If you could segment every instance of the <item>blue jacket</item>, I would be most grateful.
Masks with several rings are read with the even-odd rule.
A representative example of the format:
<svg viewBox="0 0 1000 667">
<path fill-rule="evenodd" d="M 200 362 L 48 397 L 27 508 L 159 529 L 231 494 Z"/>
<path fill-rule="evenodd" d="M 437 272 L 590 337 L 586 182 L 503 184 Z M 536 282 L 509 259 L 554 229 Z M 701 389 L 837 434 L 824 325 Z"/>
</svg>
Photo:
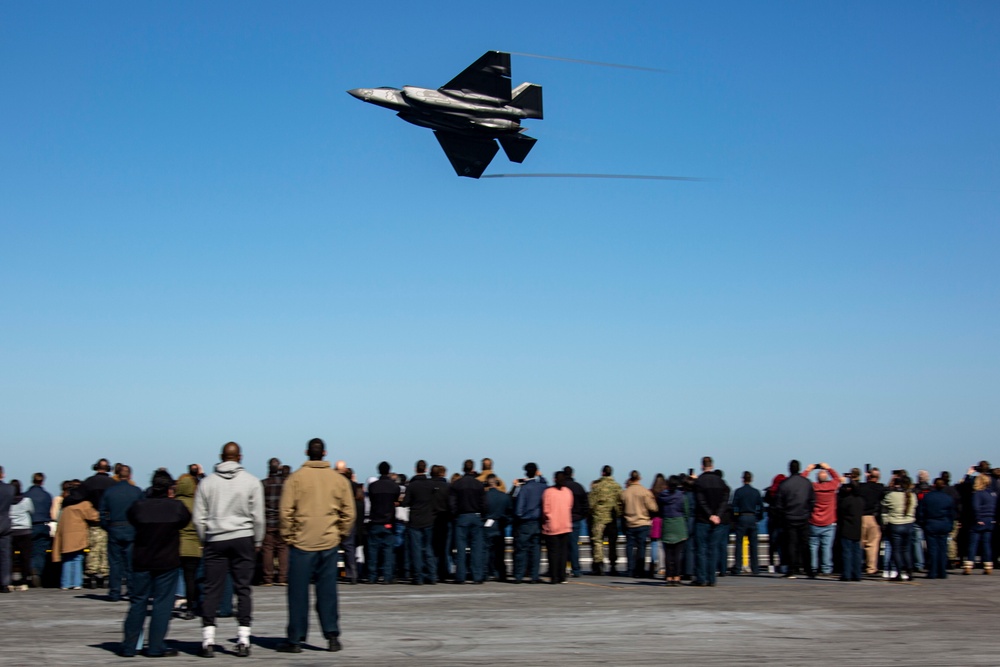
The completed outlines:
<svg viewBox="0 0 1000 667">
<path fill-rule="evenodd" d="M 33 502 L 32 524 L 46 523 L 51 521 L 51 511 L 52 497 L 44 488 L 39 485 L 32 485 L 23 495 L 29 498 Z"/>
<path fill-rule="evenodd" d="M 660 515 L 662 519 L 676 518 L 685 516 L 685 493 L 680 490 L 672 491 L 665 489 L 659 493 L 657 500 L 660 506 Z"/>
<path fill-rule="evenodd" d="M 995 520 L 995 515 L 997 500 L 997 496 L 996 492 L 989 488 L 974 493 L 972 497 L 972 507 L 974 515 L 974 519 L 977 523 L 982 523 L 987 527 L 993 527 Z"/>
<path fill-rule="evenodd" d="M 101 526 L 107 531 L 111 528 L 120 529 L 134 538 L 134 529 L 128 520 L 128 511 L 134 503 L 144 497 L 144 492 L 127 481 L 120 481 L 104 491 L 98 508 Z"/>
<path fill-rule="evenodd" d="M 541 501 L 543 492 L 549 486 L 543 476 L 537 476 L 514 488 L 512 495 L 514 502 L 514 514 L 516 518 L 523 521 L 532 520 L 539 520 L 541 516 Z"/>
<path fill-rule="evenodd" d="M 954 499 L 948 493 L 943 491 L 931 490 L 919 501 L 917 509 L 917 523 L 924 528 L 926 532 L 933 534 L 946 534 L 951 532 L 956 515 L 956 507 Z"/>
</svg>

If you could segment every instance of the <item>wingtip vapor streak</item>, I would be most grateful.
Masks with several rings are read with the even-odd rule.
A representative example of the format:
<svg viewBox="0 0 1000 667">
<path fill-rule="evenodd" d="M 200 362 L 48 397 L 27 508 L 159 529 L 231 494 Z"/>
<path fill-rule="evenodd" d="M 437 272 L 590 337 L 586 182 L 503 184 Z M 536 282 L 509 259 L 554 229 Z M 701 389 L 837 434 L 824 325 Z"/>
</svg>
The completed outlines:
<svg viewBox="0 0 1000 667">
<path fill-rule="evenodd" d="M 408 86 L 399 89 L 387 87 L 351 89 L 347 92 L 356 98 L 369 103 L 394 110 L 401 119 L 418 126 L 432 129 L 441 146 L 458 175 L 479 179 L 498 151 L 497 141 L 512 162 L 522 163 L 537 140 L 522 133 L 521 119 L 543 119 L 541 86 L 525 82 L 511 90 L 510 53 L 490 50 L 445 85 L 435 90 Z"/>
</svg>

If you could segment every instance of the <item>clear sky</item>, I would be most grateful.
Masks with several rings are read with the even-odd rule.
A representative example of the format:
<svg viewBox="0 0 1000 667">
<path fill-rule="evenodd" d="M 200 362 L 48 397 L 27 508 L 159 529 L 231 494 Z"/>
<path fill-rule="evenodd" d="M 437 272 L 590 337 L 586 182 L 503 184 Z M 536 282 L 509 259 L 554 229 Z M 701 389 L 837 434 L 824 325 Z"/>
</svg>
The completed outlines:
<svg viewBox="0 0 1000 667">
<path fill-rule="evenodd" d="M 710 453 L 732 482 L 743 468 L 769 478 L 794 457 L 846 468 L 865 464 L 961 472 L 979 458 L 1000 459 L 1000 4 L 993 2 L 655 2 L 417 3 L 241 2 L 7 2 L 0 7 L 0 455 L 8 479 L 46 470 L 52 482 L 86 475 L 98 456 L 131 463 L 144 481 L 157 465 L 178 474 L 188 462 L 212 463 L 228 439 L 243 444 L 248 468 L 260 475 L 272 454 L 298 467 L 307 439 L 318 436 L 366 477 L 383 458 L 405 473 L 419 457 L 457 469 L 465 457 L 491 456 L 506 479 L 531 459 L 546 473 L 569 463 L 588 481 L 608 462 L 622 474 L 683 471 Z M 663 68 L 663 74 L 513 56 L 513 79 L 544 87 L 545 119 L 525 122 L 539 142 L 522 166 L 499 155 L 486 173 L 568 172 L 700 176 L 707 182 L 457 178 L 431 133 L 344 93 L 352 87 L 442 85 L 489 49 Z"/>
</svg>

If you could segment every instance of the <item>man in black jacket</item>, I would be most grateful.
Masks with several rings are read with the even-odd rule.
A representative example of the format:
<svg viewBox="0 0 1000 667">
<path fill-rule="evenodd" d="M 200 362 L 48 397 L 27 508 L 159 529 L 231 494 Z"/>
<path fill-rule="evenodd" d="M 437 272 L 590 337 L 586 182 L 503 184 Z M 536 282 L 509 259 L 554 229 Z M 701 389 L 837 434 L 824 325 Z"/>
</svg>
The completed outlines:
<svg viewBox="0 0 1000 667">
<path fill-rule="evenodd" d="M 391 467 L 389 463 L 382 461 L 378 467 L 380 478 L 369 485 L 368 496 L 370 505 L 369 516 L 368 542 L 371 561 L 368 565 L 368 581 L 373 584 L 377 582 L 380 564 L 384 584 L 393 584 L 395 527 L 396 517 L 395 508 L 399 501 L 401 489 L 390 474 Z"/>
<path fill-rule="evenodd" d="M 484 579 L 483 560 L 483 532 L 482 517 L 486 512 L 486 492 L 484 486 L 476 477 L 473 460 L 465 460 L 463 467 L 463 477 L 451 484 L 449 495 L 451 513 L 454 518 L 454 541 L 456 556 L 455 584 L 464 584 L 466 579 L 466 549 L 470 552 L 472 584 L 482 584 Z"/>
<path fill-rule="evenodd" d="M 760 492 L 751 485 L 754 475 L 749 471 L 743 471 L 743 486 L 736 490 L 732 499 L 732 508 L 733 519 L 736 525 L 735 532 L 735 553 L 732 574 L 739 575 L 742 569 L 742 545 L 744 536 L 748 538 L 751 573 L 755 576 L 759 573 L 758 538 L 758 521 L 762 518 L 763 512 L 762 498 Z"/>
<path fill-rule="evenodd" d="M 812 484 L 808 478 L 800 474 L 801 467 L 798 460 L 792 460 L 789 464 L 789 477 L 780 484 L 777 495 L 776 508 L 781 515 L 786 543 L 786 553 L 789 559 L 788 567 L 784 577 L 795 579 L 804 567 L 810 578 L 815 578 L 812 568 L 809 547 L 809 521 L 815 501 L 815 492 Z"/>
<path fill-rule="evenodd" d="M 864 566 L 864 574 L 869 575 L 876 575 L 878 571 L 878 557 L 881 538 L 881 505 L 886 492 L 885 486 L 879 482 L 880 472 L 878 468 L 871 468 L 868 472 L 868 477 L 865 483 L 858 485 L 857 495 L 862 498 L 864 505 L 863 512 L 861 541 L 863 550 Z"/>
<path fill-rule="evenodd" d="M 426 476 L 427 462 L 421 459 L 415 466 L 416 475 L 407 484 L 403 505 L 410 509 L 407 537 L 411 566 L 413 585 L 430 584 L 436 583 L 436 562 L 432 546 L 433 528 L 440 503 L 435 497 L 447 491 Z"/>
<path fill-rule="evenodd" d="M 728 538 L 728 526 L 722 526 L 722 516 L 727 508 L 730 490 L 719 473 L 715 471 L 712 458 L 707 456 L 702 458 L 702 474 L 694 481 L 695 507 L 696 562 L 696 580 L 691 583 L 697 586 L 714 586 L 719 565 L 717 558 L 723 540 Z"/>
<path fill-rule="evenodd" d="M 569 544 L 569 558 L 571 567 L 572 577 L 576 578 L 580 577 L 582 572 L 579 559 L 579 542 L 584 527 L 589 517 L 589 500 L 587 491 L 578 483 L 573 478 L 574 469 L 567 465 L 564 469 L 564 486 L 570 489 L 573 494 L 572 519 L 572 531 Z"/>
<path fill-rule="evenodd" d="M 147 604 L 152 598 L 152 607 L 146 655 L 150 657 L 177 656 L 177 651 L 166 647 L 165 640 L 171 616 L 179 569 L 181 565 L 179 531 L 191 521 L 191 514 L 180 501 L 172 498 L 173 478 L 165 471 L 159 470 L 154 473 L 148 497 L 134 502 L 127 511 L 128 522 L 136 529 L 132 555 L 133 587 L 130 591 L 130 607 L 124 623 L 124 635 L 120 655 L 127 657 L 135 656 L 147 611 Z"/>
</svg>

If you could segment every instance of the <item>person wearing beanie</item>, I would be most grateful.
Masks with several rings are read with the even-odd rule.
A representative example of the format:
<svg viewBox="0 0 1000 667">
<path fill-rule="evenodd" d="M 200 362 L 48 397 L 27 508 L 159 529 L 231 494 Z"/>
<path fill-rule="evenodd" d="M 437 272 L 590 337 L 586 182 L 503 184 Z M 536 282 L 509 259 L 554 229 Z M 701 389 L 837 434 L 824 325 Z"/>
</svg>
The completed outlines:
<svg viewBox="0 0 1000 667">
<path fill-rule="evenodd" d="M 126 512 L 127 520 L 134 530 L 132 558 L 132 581 L 130 587 L 130 606 L 123 626 L 123 640 L 119 654 L 125 658 L 136 655 L 147 612 L 147 606 L 151 608 L 146 657 L 162 657 L 177 656 L 177 650 L 166 647 L 165 638 L 169 628 L 180 565 L 180 530 L 191 521 L 191 514 L 181 502 L 172 497 L 174 481 L 166 471 L 158 470 L 153 474 L 152 483 L 145 498 L 140 498 L 130 505 Z"/>
</svg>

